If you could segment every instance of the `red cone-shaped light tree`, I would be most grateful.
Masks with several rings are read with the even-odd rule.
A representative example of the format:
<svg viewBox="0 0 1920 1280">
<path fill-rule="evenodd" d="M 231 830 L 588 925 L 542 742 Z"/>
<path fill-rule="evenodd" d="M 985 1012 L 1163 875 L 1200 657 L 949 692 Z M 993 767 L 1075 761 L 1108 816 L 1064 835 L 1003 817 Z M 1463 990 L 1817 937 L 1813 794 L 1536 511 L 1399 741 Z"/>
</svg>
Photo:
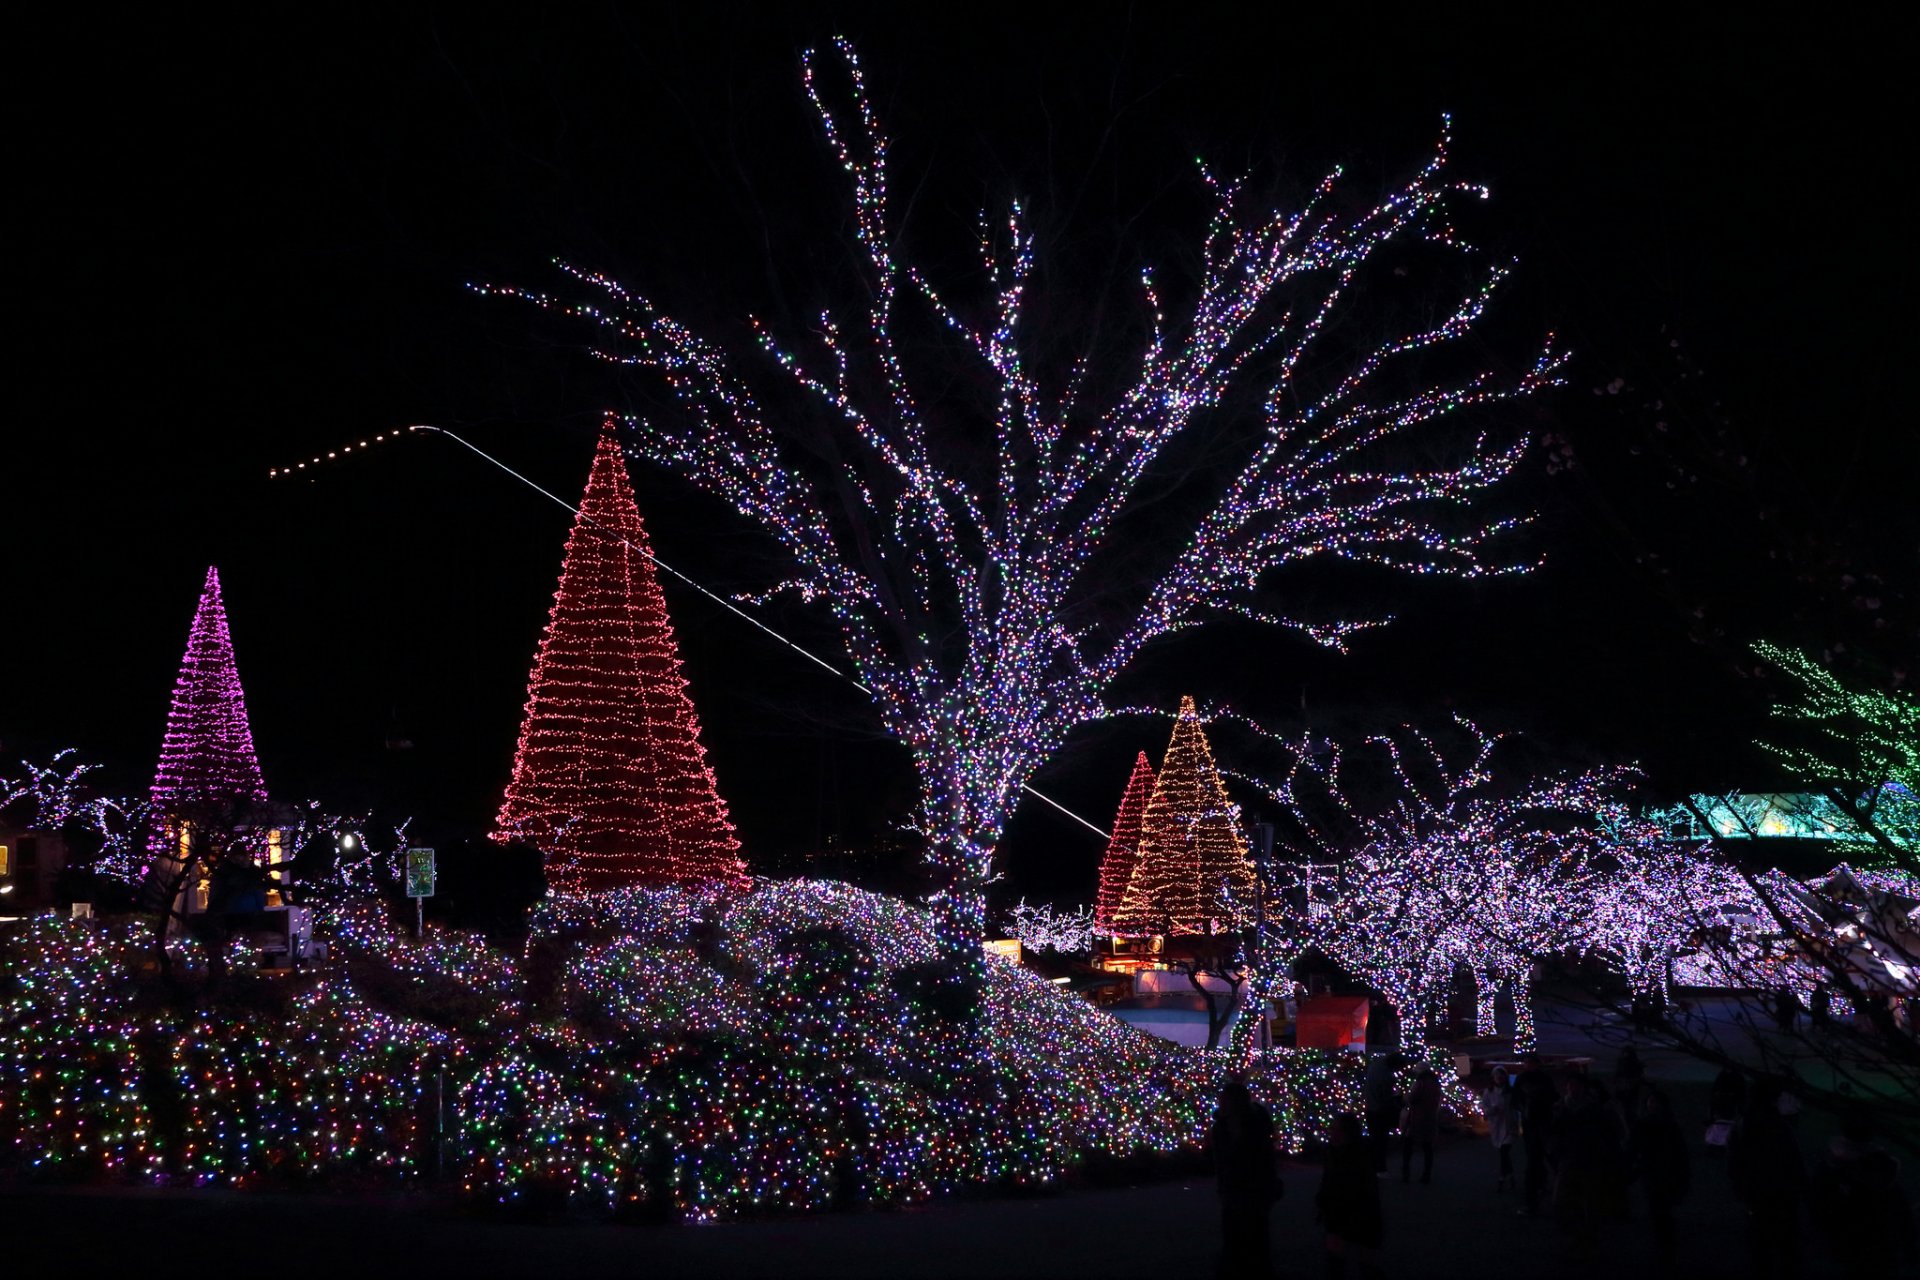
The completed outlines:
<svg viewBox="0 0 1920 1280">
<path fill-rule="evenodd" d="M 1213 758 L 1192 698 L 1183 698 L 1174 732 L 1143 816 L 1139 858 L 1117 917 L 1118 932 L 1133 934 L 1205 934 L 1243 929 L 1251 922 L 1255 909 L 1256 882 L 1235 807 L 1229 799 Z"/>
<path fill-rule="evenodd" d="M 1138 860 L 1143 815 L 1154 789 L 1155 775 L 1147 754 L 1141 751 L 1137 758 L 1114 821 L 1111 836 L 1101 863 L 1095 909 L 1095 928 L 1104 933 L 1115 933 L 1122 903 Z"/>
<path fill-rule="evenodd" d="M 498 841 L 524 840 L 543 851 L 550 885 L 566 891 L 592 891 L 634 884 L 691 884 L 745 879 L 737 838 L 700 742 L 698 717 L 686 690 L 678 649 L 618 444 L 610 427 L 602 435 L 566 550 L 554 604 L 534 662 L 512 775 L 492 836 Z"/>
</svg>

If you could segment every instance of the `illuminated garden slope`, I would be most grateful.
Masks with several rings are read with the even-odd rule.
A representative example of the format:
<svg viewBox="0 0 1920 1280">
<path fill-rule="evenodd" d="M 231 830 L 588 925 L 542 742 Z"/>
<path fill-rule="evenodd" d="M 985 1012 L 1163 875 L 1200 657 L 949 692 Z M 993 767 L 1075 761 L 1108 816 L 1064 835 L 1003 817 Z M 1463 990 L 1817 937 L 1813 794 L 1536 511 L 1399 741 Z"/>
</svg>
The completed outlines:
<svg viewBox="0 0 1920 1280">
<path fill-rule="evenodd" d="M 240 976 L 190 1010 L 167 1006 L 140 975 L 144 940 L 129 926 L 43 919 L 0 945 L 0 1167 L 69 1179 L 125 1178 L 233 1182 L 425 1179 L 434 1168 L 434 1086 L 443 1069 L 449 1117 L 444 1167 L 475 1197 L 695 1217 L 906 1202 L 963 1188 L 1052 1182 L 1090 1159 L 1198 1149 L 1226 1059 L 1148 1038 L 1024 969 L 991 963 L 985 1017 L 990 1074 L 949 1087 L 959 1023 L 935 1008 L 934 939 L 925 911 L 841 885 L 803 880 L 740 890 L 626 890 L 586 901 L 555 898 L 539 911 L 525 952 L 510 956 L 463 932 L 434 929 L 419 943 L 394 930 L 376 903 L 350 903 L 330 923 L 334 959 L 324 972 L 294 979 Z M 1340 1058 L 1308 1052 L 1272 1056 L 1254 1079 L 1291 1146 L 1357 1102 L 1358 1070 Z"/>
</svg>

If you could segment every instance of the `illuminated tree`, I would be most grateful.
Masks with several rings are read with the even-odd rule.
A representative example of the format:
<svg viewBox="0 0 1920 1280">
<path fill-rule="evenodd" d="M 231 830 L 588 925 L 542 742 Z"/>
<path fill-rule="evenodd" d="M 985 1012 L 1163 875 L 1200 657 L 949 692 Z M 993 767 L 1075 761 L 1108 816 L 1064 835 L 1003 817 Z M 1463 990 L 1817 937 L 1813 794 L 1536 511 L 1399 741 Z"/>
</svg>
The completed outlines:
<svg viewBox="0 0 1920 1280">
<path fill-rule="evenodd" d="M 1765 905 L 1739 870 L 1715 850 L 1695 848 L 1664 838 L 1664 833 L 1646 821 L 1622 817 L 1612 828 L 1613 843 L 1603 872 L 1590 883 L 1584 947 L 1626 978 L 1631 995 L 1652 998 L 1661 1006 L 1669 999 L 1675 961 L 1721 930 L 1733 929 L 1765 915 Z"/>
<path fill-rule="evenodd" d="M 60 749 L 44 767 L 22 760 L 23 776 L 0 779 L 0 812 L 24 830 L 60 831 L 69 841 L 70 852 L 77 844 L 97 844 L 97 854 L 87 866 L 90 871 L 130 885 L 139 886 L 151 859 L 147 848 L 152 837 L 150 801 L 145 797 L 110 797 L 94 794 L 86 778 L 100 767 L 80 760 L 76 749 Z"/>
<path fill-rule="evenodd" d="M 1094 917 L 1097 930 L 1111 934 L 1115 929 L 1120 907 L 1138 860 L 1142 817 L 1153 791 L 1155 780 L 1154 770 L 1145 751 L 1137 757 L 1113 823 L 1111 834 L 1100 867 Z"/>
<path fill-rule="evenodd" d="M 1516 1040 L 1530 1048 L 1530 974 L 1536 959 L 1586 945 L 1592 929 L 1590 906 L 1604 856 L 1615 848 L 1606 824 L 1632 771 L 1600 768 L 1559 777 L 1496 780 L 1493 756 L 1501 738 L 1460 720 L 1460 747 L 1442 747 L 1424 732 L 1368 739 L 1387 765 L 1365 783 L 1350 776 L 1368 772 L 1337 745 L 1295 743 L 1292 768 L 1276 793 L 1291 816 L 1286 835 L 1296 859 L 1280 867 L 1338 864 L 1338 889 L 1322 912 L 1304 909 L 1275 924 L 1294 945 L 1312 945 L 1381 991 L 1399 1015 L 1403 1043 L 1418 1044 L 1459 971 L 1472 976 L 1481 1004 L 1480 1028 L 1490 1030 L 1490 1009 L 1499 985 L 1509 985 L 1515 1004 Z"/>
<path fill-rule="evenodd" d="M 1141 834 L 1136 864 L 1116 919 L 1116 928 L 1124 934 L 1232 934 L 1252 925 L 1256 912 L 1256 880 L 1241 830 L 1239 810 L 1229 798 L 1212 756 L 1193 698 L 1183 697 L 1175 728 L 1141 821 Z"/>
<path fill-rule="evenodd" d="M 119 801 L 95 795 L 83 780 L 100 766 L 81 761 L 75 748 L 58 750 L 44 767 L 24 760 L 20 765 L 26 772 L 17 778 L 0 777 L 0 813 L 15 812 L 17 824 L 27 830 L 109 834 L 122 811 Z"/>
<path fill-rule="evenodd" d="M 736 837 L 706 759 L 673 632 L 618 445 L 610 429 L 602 434 L 567 547 L 549 622 L 536 653 L 512 774 L 496 823 L 495 840 L 531 843 L 546 856 L 550 884 L 565 891 L 603 890 L 629 884 L 693 884 L 744 879 Z"/>
<path fill-rule="evenodd" d="M 217 567 L 209 567 L 175 685 L 149 804 L 148 865 L 142 892 L 143 902 L 162 911 L 162 933 L 179 893 L 194 866 L 207 860 L 189 852 L 187 846 L 198 839 L 210 852 L 219 845 L 216 862 L 250 843 L 239 829 L 249 826 L 247 814 L 267 803 L 267 793 L 251 735 L 243 691 L 237 671 Z"/>
<path fill-rule="evenodd" d="M 1152 639 L 1234 613 L 1293 627 L 1331 647 L 1384 618 L 1322 620 L 1256 599 L 1269 570 L 1330 555 L 1422 574 L 1479 575 L 1509 567 L 1492 544 L 1516 521 L 1477 514 L 1474 500 L 1514 470 L 1526 445 L 1475 411 L 1556 384 L 1562 357 L 1551 347 L 1480 373 L 1431 357 L 1461 350 L 1508 271 L 1454 234 L 1455 198 L 1486 193 L 1448 178 L 1445 137 L 1415 174 L 1372 208 L 1352 199 L 1333 171 L 1296 211 L 1252 209 L 1247 184 L 1200 171 L 1214 207 L 1191 282 L 1167 295 L 1143 272 L 1146 336 L 1142 349 L 1090 351 L 1058 375 L 1030 367 L 1023 354 L 1035 244 L 1018 201 L 979 237 L 990 297 L 951 303 L 931 277 L 905 261 L 889 192 L 888 148 L 851 45 L 838 43 L 851 96 L 830 106 L 814 50 L 802 56 L 805 86 L 852 189 L 860 303 L 848 313 L 828 312 L 793 346 L 755 324 L 759 360 L 745 361 L 607 277 L 565 267 L 597 297 L 579 305 L 516 289 L 498 290 L 583 319 L 604 332 L 603 358 L 658 374 L 677 403 L 636 430 L 638 451 L 724 500 L 774 534 L 792 556 L 794 589 L 831 609 L 859 679 L 918 767 L 945 954 L 974 983 L 994 848 L 1026 782 L 1077 725 L 1105 714 L 1102 694 Z M 1160 464 L 1176 441 L 1206 431 L 1218 466 L 1206 480 L 1212 497 L 1156 561 L 1115 576 L 1110 565 L 1130 536 L 1123 517 L 1163 492 Z M 1353 331 L 1360 281 L 1404 276 L 1409 255 L 1426 252 L 1466 284 L 1381 340 Z M 943 391 L 937 430 L 917 391 L 926 324 L 941 325 L 985 392 L 976 404 Z M 931 377 L 955 386 L 945 361 Z"/>
<path fill-rule="evenodd" d="M 1614 845 L 1593 884 L 1583 947 L 1627 977 L 1632 1009 L 1610 983 L 1594 983 L 1587 992 L 1593 1008 L 1632 1016 L 1639 1032 L 1709 1064 L 1785 1078 L 1809 1108 L 1869 1116 L 1879 1130 L 1905 1145 L 1920 1116 L 1920 1045 L 1893 1017 L 1892 1001 L 1908 991 L 1920 952 L 1913 939 L 1920 880 L 1912 865 L 1916 825 L 1911 786 L 1920 727 L 1913 699 L 1898 690 L 1862 690 L 1803 653 L 1761 643 L 1754 650 L 1791 680 L 1792 695 L 1773 708 L 1787 740 L 1760 744 L 1809 791 L 1799 794 L 1684 795 L 1676 806 L 1616 824 Z M 1804 832 L 1877 866 L 1840 866 L 1808 881 L 1756 865 L 1769 835 Z M 1710 1021 L 1659 1012 L 1669 978 L 1681 985 L 1721 989 L 1724 1015 Z M 1783 1008 L 1822 1014 L 1810 1020 L 1783 1018 Z"/>
<path fill-rule="evenodd" d="M 1051 951 L 1067 954 L 1085 953 L 1091 948 L 1098 931 L 1092 912 L 1086 909 L 1059 911 L 1045 905 L 1030 906 L 1023 898 L 1010 912 L 1006 924 L 1007 935 L 1019 940 L 1028 950 Z"/>
<path fill-rule="evenodd" d="M 188 643 L 175 685 L 151 797 L 156 812 L 163 814 L 188 801 L 225 800 L 265 801 L 267 795 L 249 727 L 243 689 L 239 680 L 217 568 L 209 567 L 189 634 Z"/>
<path fill-rule="evenodd" d="M 1913 873 L 1920 873 L 1920 756 L 1920 700 L 1897 689 L 1861 689 L 1851 686 L 1805 652 L 1760 642 L 1753 651 L 1792 681 L 1792 699 L 1775 705 L 1772 711 L 1798 734 L 1796 742 L 1764 745 L 1805 783 L 1819 787 L 1824 798 L 1876 846 L 1877 861 Z"/>
</svg>

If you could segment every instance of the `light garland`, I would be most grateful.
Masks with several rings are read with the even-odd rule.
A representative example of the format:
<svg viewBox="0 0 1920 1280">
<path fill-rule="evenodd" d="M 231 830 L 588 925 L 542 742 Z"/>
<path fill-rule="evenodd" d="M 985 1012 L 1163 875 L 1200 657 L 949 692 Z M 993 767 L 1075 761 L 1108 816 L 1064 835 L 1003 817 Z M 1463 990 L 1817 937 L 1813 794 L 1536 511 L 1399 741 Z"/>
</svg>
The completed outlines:
<svg viewBox="0 0 1920 1280">
<path fill-rule="evenodd" d="M 1111 835 L 1100 866 L 1095 908 L 1095 925 L 1102 932 L 1112 934 L 1116 929 L 1120 910 L 1130 881 L 1138 864 L 1142 818 L 1154 790 L 1155 774 L 1146 752 L 1139 752 L 1113 823 Z"/>
<path fill-rule="evenodd" d="M 1217 934 L 1241 932 L 1254 922 L 1258 891 L 1237 807 L 1231 801 L 1215 764 L 1193 699 L 1185 696 L 1181 702 L 1173 733 L 1142 817 L 1138 857 L 1115 920 L 1116 932 L 1127 934 Z"/>
<path fill-rule="evenodd" d="M 157 863 L 177 869 L 179 856 L 177 822 L 197 808 L 265 803 L 267 794 L 249 726 L 243 690 L 239 679 L 217 567 L 209 567 L 176 682 L 150 800 L 152 819 L 149 852 Z"/>
<path fill-rule="evenodd" d="M 1088 952 L 1092 947 L 1097 931 L 1093 912 L 1089 909 L 1058 911 L 1046 905 L 1028 905 L 1023 898 L 1010 912 L 1007 922 L 1007 933 L 1031 950 L 1076 954 Z"/>
<path fill-rule="evenodd" d="M 142 1000 L 138 928 L 43 917 L 0 945 L 0 1167 L 22 1173 L 263 1185 L 422 1178 L 443 1154 L 449 1174 L 477 1198 L 510 1206 L 568 1203 L 599 1212 L 655 1213 L 692 1219 L 914 1201 L 967 1187 L 1051 1184 L 1089 1158 L 1200 1151 L 1228 1058 L 1156 1041 L 1018 966 L 989 962 L 981 1002 L 981 1106 L 954 1123 L 944 1084 L 961 1033 L 930 1006 L 914 979 L 937 953 L 937 921 L 926 911 L 842 885 L 796 881 L 744 889 L 636 889 L 606 895 L 617 910 L 652 924 L 632 939 L 568 899 L 551 900 L 536 923 L 530 954 L 558 952 L 557 989 L 533 990 L 520 962 L 452 929 L 432 929 L 419 941 L 394 936 L 374 903 L 345 905 L 325 968 L 287 977 L 229 975 L 258 985 L 259 998 L 183 1015 Z M 1350 1056 L 1274 1050 L 1250 1060 L 1254 1091 L 1273 1107 L 1282 1144 L 1298 1151 L 1338 1111 L 1357 1107 L 1361 1072 Z M 444 1101 L 445 1137 L 436 1149 L 436 1109 Z"/>
<path fill-rule="evenodd" d="M 682 676 L 678 649 L 618 445 L 609 431 L 602 435 L 566 551 L 550 618 L 535 659 L 511 780 L 496 821 L 495 840 L 524 840 L 545 854 L 550 885 L 563 890 L 616 888 L 635 883 L 694 883 L 744 880 L 737 839 L 700 743 L 699 722 Z"/>
<path fill-rule="evenodd" d="M 721 349 L 608 277 L 563 267 L 603 301 L 571 303 L 513 288 L 485 288 L 580 318 L 606 332 L 605 359 L 657 371 L 682 412 L 644 423 L 636 438 L 644 455 L 730 503 L 779 539 L 796 563 L 789 581 L 833 613 L 859 678 L 919 769 L 946 956 L 975 967 L 993 851 L 1025 784 L 1079 723 L 1103 715 L 1102 694 L 1150 640 L 1231 611 L 1292 625 L 1335 648 L 1374 619 L 1329 622 L 1268 615 L 1245 601 L 1268 570 L 1300 559 L 1331 555 L 1417 573 L 1471 576 L 1507 570 L 1491 547 L 1516 521 L 1457 516 L 1518 466 L 1525 445 L 1477 426 L 1444 459 L 1420 470 L 1382 470 L 1381 446 L 1413 439 L 1427 456 L 1459 417 L 1557 384 L 1563 358 L 1551 343 L 1508 375 L 1489 372 L 1411 390 L 1388 390 L 1382 370 L 1398 357 L 1461 343 L 1477 325 L 1509 267 L 1482 261 L 1465 296 L 1437 308 L 1435 322 L 1363 349 L 1330 372 L 1322 338 L 1378 252 L 1409 241 L 1468 259 L 1478 255 L 1454 234 L 1447 206 L 1460 194 L 1486 195 L 1445 178 L 1446 137 L 1414 177 L 1370 210 L 1337 196 L 1338 171 L 1319 184 L 1300 212 L 1250 213 L 1241 186 L 1201 172 L 1214 200 L 1191 311 L 1170 322 L 1150 276 L 1141 285 L 1153 332 L 1131 375 L 1091 378 L 1082 364 L 1050 390 L 1023 360 L 1021 341 L 1035 246 L 1017 203 L 1002 225 L 982 228 L 981 249 L 991 290 L 977 321 L 895 253 L 899 241 L 888 199 L 887 151 L 852 45 L 835 43 L 850 83 L 850 108 L 829 106 L 813 50 L 802 57 L 805 86 L 853 192 L 853 235 L 863 256 L 863 312 L 822 318 L 804 355 L 755 325 L 759 354 L 811 403 L 822 434 L 835 440 L 832 468 L 789 465 L 779 435 L 732 359 Z M 1094 629 L 1080 621 L 1085 596 L 1114 586 L 1089 574 L 1168 446 L 1238 389 L 1263 409 L 1246 423 L 1244 455 L 1165 572 L 1141 583 L 1126 615 Z M 992 407 L 956 462 L 936 448 L 895 331 L 906 307 L 925 308 L 992 381 Z M 985 483 L 976 482 L 977 443 L 991 437 L 995 449 Z M 1082 389 L 1126 383 L 1103 407 L 1081 401 Z M 934 643 L 958 623 L 959 644 Z M 1295 376 L 1316 369 L 1311 389 Z"/>
</svg>

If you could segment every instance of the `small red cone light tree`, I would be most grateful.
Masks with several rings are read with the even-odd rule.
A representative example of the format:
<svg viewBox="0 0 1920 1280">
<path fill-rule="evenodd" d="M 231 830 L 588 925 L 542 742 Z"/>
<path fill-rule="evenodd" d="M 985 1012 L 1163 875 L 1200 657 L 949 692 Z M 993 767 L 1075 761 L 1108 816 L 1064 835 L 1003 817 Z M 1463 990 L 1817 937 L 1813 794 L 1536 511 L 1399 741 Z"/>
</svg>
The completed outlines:
<svg viewBox="0 0 1920 1280">
<path fill-rule="evenodd" d="M 1215 764 L 1192 697 L 1183 698 L 1173 734 L 1144 813 L 1138 859 L 1115 923 L 1122 934 L 1207 934 L 1237 931 L 1250 925 L 1256 909 L 1256 881 L 1238 819 Z"/>
<path fill-rule="evenodd" d="M 512 775 L 492 836 L 497 842 L 524 841 L 543 851 L 550 885 L 562 891 L 596 891 L 633 884 L 684 885 L 745 879 L 737 838 L 700 742 L 698 717 L 687 692 L 677 645 L 618 444 L 610 426 L 601 435 L 577 518 L 567 544 L 554 604 L 534 661 Z"/>
<path fill-rule="evenodd" d="M 1138 860 L 1143 815 L 1154 789 L 1155 775 L 1147 754 L 1141 751 L 1137 758 L 1114 821 L 1109 842 L 1101 863 L 1095 909 L 1095 928 L 1102 933 L 1114 933 L 1123 900 Z"/>
</svg>

